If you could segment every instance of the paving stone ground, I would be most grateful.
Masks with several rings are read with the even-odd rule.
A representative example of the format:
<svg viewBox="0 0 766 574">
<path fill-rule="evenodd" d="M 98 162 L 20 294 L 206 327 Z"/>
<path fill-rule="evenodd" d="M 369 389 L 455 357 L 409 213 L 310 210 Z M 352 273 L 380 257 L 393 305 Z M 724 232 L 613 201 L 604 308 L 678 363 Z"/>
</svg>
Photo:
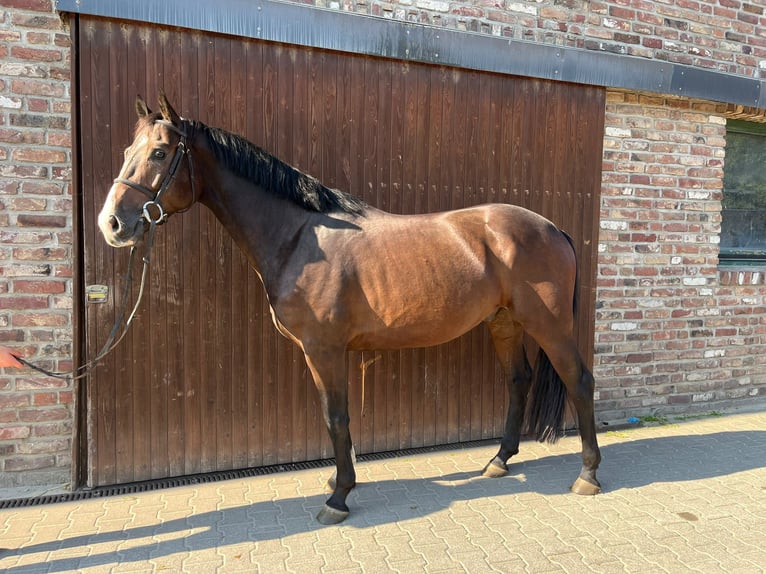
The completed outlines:
<svg viewBox="0 0 766 574">
<path fill-rule="evenodd" d="M 106 498 L 0 510 L 0 571 L 9 574 L 58 572 L 113 573 L 177 572 L 182 573 L 440 573 L 528 572 L 533 573 L 766 573 L 766 412 L 711 417 L 599 434 L 603 460 L 599 473 L 604 493 L 592 498 L 566 492 L 579 470 L 579 437 L 566 437 L 554 446 L 525 441 L 508 477 L 492 480 L 478 475 L 496 449 L 489 445 L 357 464 L 359 485 L 348 499 L 352 514 L 341 526 L 321 527 L 313 518 L 326 499 L 324 485 L 332 469 L 307 470 Z"/>
</svg>

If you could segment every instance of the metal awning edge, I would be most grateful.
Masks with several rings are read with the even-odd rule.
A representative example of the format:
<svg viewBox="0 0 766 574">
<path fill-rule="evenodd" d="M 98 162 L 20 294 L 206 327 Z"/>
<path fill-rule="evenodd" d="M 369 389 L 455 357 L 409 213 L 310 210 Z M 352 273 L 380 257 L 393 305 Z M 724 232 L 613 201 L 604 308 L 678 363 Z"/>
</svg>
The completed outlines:
<svg viewBox="0 0 766 574">
<path fill-rule="evenodd" d="M 160 2 L 153 0 L 56 0 L 57 11 L 149 23 L 318 48 L 513 75 L 673 95 L 762 108 L 766 107 L 766 91 L 763 87 L 764 81 L 714 70 L 608 52 L 544 44 L 477 33 L 274 0 L 164 0 Z"/>
</svg>

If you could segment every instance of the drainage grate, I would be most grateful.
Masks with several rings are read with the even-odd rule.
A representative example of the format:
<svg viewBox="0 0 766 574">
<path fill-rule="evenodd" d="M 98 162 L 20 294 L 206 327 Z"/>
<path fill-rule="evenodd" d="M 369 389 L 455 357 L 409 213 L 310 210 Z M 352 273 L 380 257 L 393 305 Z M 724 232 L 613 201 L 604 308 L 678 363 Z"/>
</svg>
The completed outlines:
<svg viewBox="0 0 766 574">
<path fill-rule="evenodd" d="M 153 480 L 77 491 L 53 495 L 45 495 L 36 497 L 0 500 L 0 509 L 17 508 L 93 499 L 152 491 L 170 488 L 260 476 L 284 472 L 324 468 L 334 466 L 334 459 L 320 460 L 216 472 Z M 449 450 L 465 449 L 491 445 L 499 443 L 494 438 L 455 444 L 441 445 L 358 455 L 357 461 L 362 462 L 383 460 L 419 454 L 425 454 Z"/>
</svg>

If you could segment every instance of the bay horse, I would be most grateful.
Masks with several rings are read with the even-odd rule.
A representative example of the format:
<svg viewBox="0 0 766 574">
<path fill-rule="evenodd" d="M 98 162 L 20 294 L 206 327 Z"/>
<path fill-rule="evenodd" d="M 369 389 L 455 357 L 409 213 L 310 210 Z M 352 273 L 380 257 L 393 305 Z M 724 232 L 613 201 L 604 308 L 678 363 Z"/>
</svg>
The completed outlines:
<svg viewBox="0 0 766 574">
<path fill-rule="evenodd" d="M 579 353 L 573 335 L 578 266 L 571 238 L 548 220 L 519 206 L 492 204 L 432 214 L 396 215 L 381 211 L 344 192 L 330 188 L 241 137 L 179 116 L 162 93 L 159 113 L 153 113 L 141 97 L 136 100 L 137 122 L 132 143 L 125 151 L 124 163 L 110 190 L 97 220 L 106 242 L 115 247 L 131 246 L 142 240 L 148 229 L 198 202 L 209 208 L 232 236 L 263 282 L 276 329 L 301 348 L 316 385 L 324 418 L 333 446 L 337 469 L 328 483 L 333 492 L 316 518 L 322 524 L 340 523 L 350 513 L 345 499 L 355 485 L 354 454 L 349 430 L 348 389 L 345 354 L 349 350 L 379 350 L 433 346 L 456 338 L 483 322 L 488 326 L 510 397 L 500 450 L 482 471 L 488 477 L 507 475 L 509 458 L 518 452 L 523 420 L 539 440 L 552 442 L 561 436 L 566 403 L 571 400 L 578 418 L 582 447 L 582 468 L 571 490 L 579 494 L 597 494 L 601 488 L 595 474 L 600 461 L 594 414 L 594 379 Z M 525 332 L 540 345 L 533 372 L 522 341 Z"/>
</svg>

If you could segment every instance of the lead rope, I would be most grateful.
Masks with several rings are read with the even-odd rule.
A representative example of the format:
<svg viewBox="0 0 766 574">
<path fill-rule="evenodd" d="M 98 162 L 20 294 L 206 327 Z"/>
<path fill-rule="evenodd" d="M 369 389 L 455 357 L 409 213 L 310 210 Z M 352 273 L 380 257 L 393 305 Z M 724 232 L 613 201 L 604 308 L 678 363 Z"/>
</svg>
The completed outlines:
<svg viewBox="0 0 766 574">
<path fill-rule="evenodd" d="M 157 222 L 149 218 L 149 229 L 145 244 L 145 253 L 142 259 L 143 265 L 141 279 L 138 296 L 131 312 L 124 324 L 122 333 L 117 337 L 128 307 L 129 295 L 132 285 L 135 254 L 137 249 L 135 245 L 131 247 L 128 268 L 125 285 L 122 295 L 122 308 L 110 332 L 109 336 L 96 357 L 76 369 L 66 372 L 56 372 L 45 369 L 17 356 L 20 363 L 34 370 L 51 377 L 66 380 L 78 380 L 87 376 L 90 370 L 96 366 L 100 360 L 116 348 L 126 335 L 141 303 L 149 270 L 156 226 Z"/>
</svg>

